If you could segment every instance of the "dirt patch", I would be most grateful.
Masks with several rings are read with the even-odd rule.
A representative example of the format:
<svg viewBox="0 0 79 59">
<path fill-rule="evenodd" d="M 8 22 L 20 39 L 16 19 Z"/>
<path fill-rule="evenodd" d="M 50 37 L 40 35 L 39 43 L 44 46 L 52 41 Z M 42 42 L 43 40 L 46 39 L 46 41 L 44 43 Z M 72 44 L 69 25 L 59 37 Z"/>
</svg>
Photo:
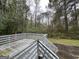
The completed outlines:
<svg viewBox="0 0 79 59">
<path fill-rule="evenodd" d="M 74 46 L 70 46 L 59 44 L 54 44 L 58 47 L 59 51 L 58 53 L 57 53 L 60 58 L 61 59 L 79 59 L 79 47 Z"/>
</svg>

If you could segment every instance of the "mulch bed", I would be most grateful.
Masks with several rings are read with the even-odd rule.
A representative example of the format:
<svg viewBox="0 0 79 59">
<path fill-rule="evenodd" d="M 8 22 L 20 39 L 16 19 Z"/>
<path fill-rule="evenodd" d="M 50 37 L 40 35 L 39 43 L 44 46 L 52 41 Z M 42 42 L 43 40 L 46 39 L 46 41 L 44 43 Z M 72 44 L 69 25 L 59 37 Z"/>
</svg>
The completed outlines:
<svg viewBox="0 0 79 59">
<path fill-rule="evenodd" d="M 54 44 L 58 47 L 59 51 L 57 54 L 58 55 L 60 59 L 79 59 L 79 47 L 74 46 L 70 46 L 59 44 Z"/>
</svg>

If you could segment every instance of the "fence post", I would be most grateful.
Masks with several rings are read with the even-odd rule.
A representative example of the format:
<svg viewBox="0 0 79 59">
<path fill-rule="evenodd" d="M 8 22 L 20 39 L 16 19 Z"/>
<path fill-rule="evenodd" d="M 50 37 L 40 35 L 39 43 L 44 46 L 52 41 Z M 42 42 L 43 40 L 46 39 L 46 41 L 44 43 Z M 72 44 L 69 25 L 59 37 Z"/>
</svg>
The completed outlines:
<svg viewBox="0 0 79 59">
<path fill-rule="evenodd" d="M 39 40 L 37 40 L 37 59 L 39 59 Z"/>
<path fill-rule="evenodd" d="M 43 59 L 43 56 L 40 54 L 39 49 L 39 40 L 37 40 L 37 47 L 38 59 Z"/>
</svg>

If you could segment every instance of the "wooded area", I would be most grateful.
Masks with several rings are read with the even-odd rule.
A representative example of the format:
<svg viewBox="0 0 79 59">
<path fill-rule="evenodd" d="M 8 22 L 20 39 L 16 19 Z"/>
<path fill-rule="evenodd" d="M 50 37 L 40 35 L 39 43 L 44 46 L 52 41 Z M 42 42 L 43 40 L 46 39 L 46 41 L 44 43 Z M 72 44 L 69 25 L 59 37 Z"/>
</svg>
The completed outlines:
<svg viewBox="0 0 79 59">
<path fill-rule="evenodd" d="M 40 8 L 39 5 L 40 0 L 34 0 L 35 4 L 35 8 L 34 13 L 30 13 L 30 8 L 28 4 L 27 5 L 28 0 L 0 0 L 0 35 L 12 34 L 25 32 L 40 33 L 48 33 L 49 35 L 49 37 L 54 37 L 52 36 L 56 37 L 58 36 L 66 38 L 75 38 L 73 37 L 79 38 L 78 36 L 79 34 L 79 1 L 77 0 L 49 0 L 49 3 L 47 7 L 49 9 L 50 9 L 52 10 L 50 11 L 48 10 L 48 11 L 38 14 Z M 44 19 L 46 18 L 46 23 L 44 23 Z M 30 5 L 31 0 L 28 1 L 30 1 L 29 3 Z M 53 13 L 54 12 L 50 12 L 53 11 L 56 11 Z"/>
</svg>

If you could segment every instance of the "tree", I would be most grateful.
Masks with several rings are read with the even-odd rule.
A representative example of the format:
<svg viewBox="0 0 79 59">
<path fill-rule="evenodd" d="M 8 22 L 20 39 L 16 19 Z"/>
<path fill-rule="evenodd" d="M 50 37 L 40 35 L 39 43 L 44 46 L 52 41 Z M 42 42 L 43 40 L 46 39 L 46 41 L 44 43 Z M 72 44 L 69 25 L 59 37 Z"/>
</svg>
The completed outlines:
<svg viewBox="0 0 79 59">
<path fill-rule="evenodd" d="M 78 2 L 77 0 L 50 0 L 50 4 L 52 3 L 52 5 L 49 6 L 52 6 L 56 12 L 56 13 L 54 13 L 55 17 L 54 17 L 54 21 L 58 21 L 58 22 L 55 22 L 56 25 L 57 23 L 60 22 L 59 24 L 61 24 L 63 22 L 64 28 L 66 33 L 69 31 L 69 22 L 70 22 L 70 20 L 69 18 L 68 15 L 71 15 L 73 13 L 72 11 L 74 11 L 74 17 L 71 16 L 74 19 L 74 22 L 73 23 L 74 23 L 76 29 L 78 28 L 78 20 L 77 20 L 77 13 L 76 13 L 77 11 L 76 11 L 76 5 Z M 61 17 L 64 17 L 62 21 L 60 19 Z M 74 7 L 74 10 L 73 10 L 73 7 Z M 63 21 L 63 20 L 65 20 Z M 53 6 L 52 5 L 53 5 Z M 60 21 L 59 20 L 60 20 Z M 54 23 L 54 22 L 53 23 Z"/>
<path fill-rule="evenodd" d="M 27 5 L 26 7 L 26 0 L 18 0 L 20 1 L 14 0 L 9 0 L 11 1 L 7 0 L 1 0 L 2 5 L 0 5 L 1 6 L 3 7 L 0 9 L 0 15 L 1 13 L 0 17 L 1 16 L 0 22 L 1 20 L 0 24 L 1 24 L 0 28 L 1 26 L 0 34 L 9 34 L 13 33 L 22 32 L 26 31 L 25 27 L 26 28 L 27 17 L 27 13 L 29 9 Z M 5 6 L 5 7 L 4 8 L 4 6 Z"/>
<path fill-rule="evenodd" d="M 34 11 L 35 17 L 35 28 L 37 25 L 37 17 L 38 9 L 39 1 L 41 0 L 35 0 L 35 6 L 36 4 L 35 9 L 35 13 Z"/>
</svg>

